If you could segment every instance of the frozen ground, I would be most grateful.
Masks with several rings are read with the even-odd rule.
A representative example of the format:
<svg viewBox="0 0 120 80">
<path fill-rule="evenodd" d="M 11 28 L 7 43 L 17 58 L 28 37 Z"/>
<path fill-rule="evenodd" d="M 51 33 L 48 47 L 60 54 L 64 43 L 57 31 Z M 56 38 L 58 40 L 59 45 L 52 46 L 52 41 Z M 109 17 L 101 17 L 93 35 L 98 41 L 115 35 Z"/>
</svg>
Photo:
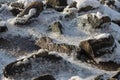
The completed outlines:
<svg viewBox="0 0 120 80">
<path fill-rule="evenodd" d="M 18 44 L 16 45 L 21 45 L 17 47 L 19 48 L 15 48 L 15 50 L 9 51 L 9 49 L 0 49 L 0 76 L 2 76 L 2 70 L 4 67 L 4 66 L 13 61 L 14 61 L 19 58 L 23 57 L 23 54 L 26 55 L 37 52 L 38 48 L 33 48 L 29 47 L 29 49 L 33 49 L 33 51 L 29 51 L 25 51 L 21 54 L 20 54 L 24 49 L 23 49 L 19 50 L 20 47 L 21 46 L 24 46 L 25 41 L 24 43 L 23 41 L 26 37 L 30 37 L 30 39 L 34 40 L 43 36 L 48 36 L 54 39 L 59 43 L 65 43 L 74 45 L 78 46 L 80 42 L 81 41 L 88 38 L 93 37 L 96 35 L 101 34 L 101 33 L 99 30 L 98 32 L 94 31 L 87 31 L 80 28 L 78 27 L 80 26 L 78 22 L 79 21 L 79 17 L 73 19 L 68 21 L 64 20 L 61 21 L 62 25 L 64 26 L 64 30 L 62 35 L 58 35 L 54 33 L 51 33 L 47 32 L 48 26 L 55 21 L 60 21 L 59 18 L 60 16 L 64 16 L 64 13 L 60 12 L 57 12 L 53 10 L 47 9 L 49 10 L 44 10 L 36 20 L 30 24 L 26 25 L 14 25 L 13 22 L 15 18 L 8 10 L 4 10 L 4 11 L 0 13 L 0 17 L 4 21 L 0 22 L 1 26 L 2 24 L 6 24 L 8 28 L 8 31 L 4 33 L 0 34 L 0 37 L 2 37 L 6 39 L 11 38 L 9 39 L 16 37 L 18 38 L 22 36 L 23 40 L 16 39 L 16 40 Z M 69 71 L 64 72 L 65 68 L 64 67 L 60 70 L 63 70 L 58 74 L 53 76 L 58 79 L 56 80 L 67 80 L 71 77 L 74 76 L 78 76 L 81 78 L 77 80 L 90 80 L 96 76 L 104 73 L 113 74 L 114 74 L 114 72 L 110 72 L 98 69 L 89 65 L 85 63 L 81 63 L 81 62 L 74 59 L 65 55 L 61 55 L 62 57 L 72 63 L 73 66 L 70 65 L 70 69 L 73 68 L 74 74 Z M 118 47 L 115 52 L 112 56 L 112 58 L 106 57 L 107 56 L 102 57 L 103 62 L 104 61 L 115 60 L 119 63 L 120 63 L 120 51 L 119 53 L 120 46 L 118 42 L 117 41 L 118 40 L 120 39 L 120 26 L 116 25 L 117 24 L 112 23 L 109 30 L 105 31 L 111 33 L 115 38 L 117 43 Z M 108 15 L 114 20 L 120 20 L 120 13 L 105 6 L 102 6 L 98 3 L 101 7 L 100 10 L 104 13 L 102 14 Z M 44 66 L 42 66 L 42 69 L 48 66 L 47 64 L 44 64 Z M 26 47 L 30 46 L 26 44 L 25 48 Z M 61 63 L 62 67 L 64 64 Z M 95 13 L 98 11 L 94 11 Z M 0 78 L 2 79 L 4 80 L 4 78 Z M 90 1 L 92 1 L 93 0 L 88 0 Z M 93 1 L 97 2 L 95 0 Z M 80 7 L 79 4 L 78 7 Z M 29 41 L 28 44 L 30 44 Z M 89 3 L 92 4 L 94 3 Z M 90 13 L 92 12 L 87 12 Z M 75 0 L 77 1 L 79 0 Z M 79 15 L 81 15 L 80 13 Z M 49 64 L 51 64 L 50 62 Z M 54 63 L 53 65 L 55 65 Z M 27 43 L 27 40 L 26 41 Z M 42 62 L 41 63 L 42 65 Z"/>
</svg>

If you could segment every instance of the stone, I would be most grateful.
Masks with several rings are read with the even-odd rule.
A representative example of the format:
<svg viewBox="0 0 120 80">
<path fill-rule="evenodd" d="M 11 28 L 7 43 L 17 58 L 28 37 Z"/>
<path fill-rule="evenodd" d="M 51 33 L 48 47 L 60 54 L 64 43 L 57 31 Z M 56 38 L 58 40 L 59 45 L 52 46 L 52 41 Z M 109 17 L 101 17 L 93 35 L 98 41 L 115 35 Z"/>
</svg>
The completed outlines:
<svg viewBox="0 0 120 80">
<path fill-rule="evenodd" d="M 98 76 L 93 79 L 95 80 L 109 80 L 109 77 L 111 77 L 107 74 L 101 74 L 103 75 L 98 75 Z"/>
<path fill-rule="evenodd" d="M 11 63 L 6 66 L 5 67 L 3 71 L 3 73 L 6 78 L 11 77 L 13 77 L 17 75 L 18 73 L 19 75 L 26 71 L 30 70 L 32 68 L 31 64 L 32 66 L 31 61 L 33 59 L 40 58 L 41 57 L 45 58 L 49 58 L 51 59 L 51 55 L 50 57 L 48 57 L 48 51 L 44 50 L 42 51 L 41 51 L 35 54 L 33 54 L 30 56 L 29 57 L 18 60 Z M 53 57 L 52 57 L 53 59 L 55 58 Z"/>
<path fill-rule="evenodd" d="M 120 64 L 117 63 L 112 61 L 108 61 L 106 62 L 99 62 L 98 66 L 97 64 L 96 66 L 100 69 L 102 69 L 108 71 L 118 71 L 120 68 Z"/>
<path fill-rule="evenodd" d="M 76 7 L 77 3 L 78 2 L 74 1 L 72 3 L 68 5 L 69 7 L 67 8 L 78 8 Z"/>
<path fill-rule="evenodd" d="M 62 32 L 63 27 L 61 23 L 59 22 L 55 22 L 50 25 L 48 30 L 54 32 L 61 34 L 63 34 L 63 30 Z"/>
<path fill-rule="evenodd" d="M 120 26 L 120 20 L 112 20 L 112 22 Z"/>
<path fill-rule="evenodd" d="M 107 53 L 111 53 L 114 49 L 114 48 L 111 50 L 108 49 L 113 46 L 115 43 L 115 41 L 112 35 L 108 34 L 110 35 L 105 36 L 107 37 L 96 38 L 98 39 L 94 38 L 96 39 L 90 39 L 82 41 L 80 43 L 79 47 L 83 49 L 87 54 L 88 55 L 92 57 L 92 58 L 99 57 Z"/>
<path fill-rule="evenodd" d="M 46 3 L 47 7 L 50 8 L 54 8 L 56 10 L 62 12 L 60 11 L 64 11 L 63 10 L 67 5 L 67 0 L 47 0 Z"/>
<path fill-rule="evenodd" d="M 62 53 L 67 53 L 69 55 L 73 52 L 79 50 L 76 46 L 72 45 L 70 45 L 63 43 L 59 44 L 54 42 L 51 38 L 47 37 L 42 37 L 36 41 L 36 45 L 43 49 L 46 49 L 50 51 L 54 51 Z"/>
<path fill-rule="evenodd" d="M 2 32 L 6 32 L 8 30 L 7 26 L 0 26 L 0 34 Z"/>
<path fill-rule="evenodd" d="M 24 9 L 24 4 L 16 2 L 11 2 L 9 6 L 11 6 L 13 8 L 20 9 Z"/>
<path fill-rule="evenodd" d="M 85 16 L 84 14 L 85 18 L 81 16 L 81 20 L 82 18 L 81 22 L 83 25 L 84 26 L 89 26 L 90 28 L 91 30 L 91 28 L 94 29 L 98 29 L 102 28 L 104 24 L 107 26 L 111 25 L 109 24 L 105 24 L 107 23 L 111 23 L 111 18 L 107 16 L 104 16 L 104 15 L 100 18 L 95 14 L 86 14 Z"/>
<path fill-rule="evenodd" d="M 37 77 L 39 78 L 32 79 L 35 80 L 55 80 L 55 79 L 52 75 L 46 74 L 41 76 Z"/>
<path fill-rule="evenodd" d="M 9 11 L 15 16 L 17 16 L 21 11 L 21 10 L 14 8 Z"/>
<path fill-rule="evenodd" d="M 111 18 L 108 16 L 104 16 L 100 18 L 101 24 L 101 25 L 105 23 L 110 23 L 111 22 Z"/>
<path fill-rule="evenodd" d="M 117 80 L 120 79 L 120 72 L 118 71 L 112 78 Z"/>
<path fill-rule="evenodd" d="M 89 5 L 88 6 L 80 8 L 78 11 L 79 13 L 82 12 L 86 12 L 92 10 L 96 9 L 95 8 Z"/>
<path fill-rule="evenodd" d="M 17 74 L 21 74 L 21 73 L 30 69 L 31 69 L 31 65 L 28 61 L 28 63 L 22 63 L 23 60 L 19 60 L 21 61 L 16 61 L 11 63 L 6 66 L 5 67 L 3 71 L 3 73 L 6 78 L 15 76 Z"/>
<path fill-rule="evenodd" d="M 16 15 L 19 17 L 23 17 L 23 16 L 28 14 L 31 9 L 35 8 L 36 10 L 35 14 L 30 17 L 38 17 L 43 10 L 43 3 L 38 1 L 35 1 L 31 3 L 26 7 L 25 6 L 25 10 L 24 8 L 23 10 L 20 14 Z"/>
</svg>

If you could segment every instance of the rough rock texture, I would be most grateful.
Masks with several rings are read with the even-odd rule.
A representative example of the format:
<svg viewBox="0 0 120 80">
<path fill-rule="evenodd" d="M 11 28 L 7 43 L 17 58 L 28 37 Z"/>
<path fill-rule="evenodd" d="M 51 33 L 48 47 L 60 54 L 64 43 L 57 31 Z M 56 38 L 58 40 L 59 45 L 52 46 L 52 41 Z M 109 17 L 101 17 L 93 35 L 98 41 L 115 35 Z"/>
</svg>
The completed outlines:
<svg viewBox="0 0 120 80">
<path fill-rule="evenodd" d="M 39 78 L 32 79 L 35 80 L 55 80 L 55 79 L 52 75 L 46 74 L 41 76 L 37 77 Z"/>
<path fill-rule="evenodd" d="M 94 58 L 97 57 L 99 57 L 107 53 L 111 53 L 113 50 L 113 48 L 111 52 L 109 49 L 106 48 L 109 48 L 113 46 L 114 44 L 114 39 L 112 35 L 109 35 L 109 36 L 97 39 L 90 39 L 80 42 L 80 45 L 79 46 L 90 56 Z"/>
<path fill-rule="evenodd" d="M 88 6 L 80 8 L 78 11 L 79 12 L 85 12 L 96 9 L 96 8 L 93 7 L 89 5 Z"/>
<path fill-rule="evenodd" d="M 21 12 L 21 10 L 14 8 L 10 10 L 13 15 L 16 16 Z"/>
<path fill-rule="evenodd" d="M 40 38 L 40 39 L 36 41 L 36 46 L 37 44 L 40 48 L 44 49 L 48 49 L 50 51 L 56 51 L 62 53 L 67 53 L 69 56 L 70 54 L 71 53 L 78 50 L 78 48 L 77 47 L 73 45 L 69 45 L 64 43 L 60 44 L 54 43 L 52 39 L 48 37 L 44 37 Z"/>
<path fill-rule="evenodd" d="M 26 71 L 31 69 L 32 67 L 31 63 L 30 62 L 31 60 L 29 59 L 36 58 L 43 57 L 49 54 L 48 53 L 47 51 L 43 51 L 37 54 L 32 55 L 25 59 L 18 60 L 9 64 L 6 66 L 5 67 L 3 71 L 3 73 L 6 78 L 16 76 L 14 75 L 21 74 Z"/>
<path fill-rule="evenodd" d="M 99 64 L 98 66 L 97 64 L 98 68 L 108 71 L 118 71 L 120 68 L 120 64 L 117 63 L 112 61 L 107 61 L 109 62 L 99 62 Z"/>
<path fill-rule="evenodd" d="M 9 6 L 11 6 L 13 8 L 20 9 L 24 9 L 24 4 L 16 2 L 12 2 L 12 4 L 11 2 Z"/>
<path fill-rule="evenodd" d="M 74 68 L 73 64 L 72 64 L 69 62 L 65 60 L 61 57 L 57 55 L 53 54 L 50 54 L 45 50 L 40 51 L 42 50 L 38 51 L 38 53 L 34 53 L 23 58 L 11 63 L 4 67 L 6 68 L 3 69 L 4 73 L 4 75 L 7 79 L 8 78 L 16 80 L 28 80 L 35 79 L 35 77 L 40 76 L 38 75 L 43 75 L 47 73 L 49 73 L 51 75 L 58 76 L 58 78 L 61 72 L 71 73 L 73 77 L 74 74 L 78 75 L 76 74 L 78 74 L 77 70 L 79 69 L 75 67 Z M 67 75 L 68 74 L 64 74 L 66 78 L 66 75 L 69 79 L 69 77 L 72 77 Z M 45 77 L 48 79 L 45 80 L 51 80 L 49 79 L 47 78 L 50 77 L 50 76 Z M 37 78 L 43 78 L 42 76 L 40 77 Z M 51 77 L 53 80 L 55 79 Z M 43 79 L 38 79 L 41 80 Z"/>
<path fill-rule="evenodd" d="M 67 8 L 78 8 L 76 7 L 77 3 L 78 2 L 74 1 L 72 3 L 68 5 L 69 7 Z"/>
<path fill-rule="evenodd" d="M 101 74 L 103 75 L 98 75 L 98 76 L 93 79 L 95 80 L 109 80 L 109 75 L 105 74 Z"/>
<path fill-rule="evenodd" d="M 59 22 L 56 22 L 52 23 L 49 27 L 49 31 L 55 32 L 61 34 L 63 34 L 63 30 L 62 32 L 63 27 L 61 23 Z"/>
<path fill-rule="evenodd" d="M 113 6 L 116 7 L 115 2 L 115 0 L 99 0 L 101 4 L 105 4 L 109 6 Z"/>
<path fill-rule="evenodd" d="M 47 2 L 46 3 L 48 8 L 53 8 L 58 11 L 63 11 L 63 10 L 67 5 L 67 0 L 47 0 Z"/>
<path fill-rule="evenodd" d="M 87 27 L 88 26 L 93 29 L 100 28 L 102 28 L 105 23 L 107 26 L 111 25 L 110 24 L 106 24 L 107 23 L 111 23 L 111 21 L 110 17 L 106 16 L 102 16 L 100 19 L 96 14 L 88 14 L 83 16 L 86 16 L 86 18 L 80 18 L 82 19 L 81 24 L 84 24 L 82 25 Z"/>
<path fill-rule="evenodd" d="M 36 1 L 31 3 L 26 7 L 25 8 L 18 16 L 19 17 L 23 17 L 23 16 L 28 14 L 30 9 L 35 8 L 36 9 L 36 13 L 32 16 L 30 17 L 38 17 L 39 15 L 43 10 L 43 3 L 38 1 Z"/>
<path fill-rule="evenodd" d="M 12 4 L 11 2 L 9 6 L 13 8 L 10 10 L 14 16 L 16 16 L 24 9 L 24 5 L 21 3 L 16 2 L 12 2 Z"/>
</svg>

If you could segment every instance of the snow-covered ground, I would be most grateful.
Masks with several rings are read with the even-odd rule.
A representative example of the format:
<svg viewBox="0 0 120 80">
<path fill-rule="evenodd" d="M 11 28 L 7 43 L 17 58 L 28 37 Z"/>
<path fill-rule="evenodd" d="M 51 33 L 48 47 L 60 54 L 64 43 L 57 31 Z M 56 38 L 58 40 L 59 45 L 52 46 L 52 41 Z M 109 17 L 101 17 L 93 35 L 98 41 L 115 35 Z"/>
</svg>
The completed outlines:
<svg viewBox="0 0 120 80">
<path fill-rule="evenodd" d="M 66 19 L 60 20 L 61 15 L 62 17 L 66 14 L 63 12 L 58 12 L 52 9 L 50 9 L 44 10 L 36 20 L 30 24 L 24 25 L 15 25 L 13 24 L 15 20 L 15 16 L 12 15 L 9 11 L 8 7 L 6 5 L 5 9 L 0 12 L 0 17 L 2 20 L 0 23 L 0 25 L 2 25 L 6 24 L 8 28 L 8 31 L 4 33 L 0 33 L 0 37 L 2 37 L 6 39 L 9 38 L 13 38 L 17 36 L 24 37 L 22 38 L 28 37 L 32 37 L 33 40 L 40 38 L 44 36 L 48 36 L 55 40 L 59 43 L 65 43 L 73 45 L 79 46 L 80 41 L 93 37 L 96 35 L 103 33 L 104 32 L 98 31 L 91 31 L 81 28 L 80 29 L 79 19 L 80 21 L 79 17 L 83 16 L 88 13 L 98 14 L 99 12 L 105 15 L 107 15 L 113 20 L 120 20 L 120 12 L 118 12 L 106 6 L 101 5 L 97 0 L 74 0 L 72 1 L 78 1 L 79 5 L 78 3 L 77 8 L 79 8 L 88 5 L 88 4 L 93 6 L 96 7 L 100 7 L 100 8 L 93 12 L 82 13 L 82 15 L 80 14 L 76 14 L 77 17 L 73 19 L 69 20 L 64 20 Z M 79 61 L 65 55 L 59 55 L 61 56 L 66 60 L 72 63 L 73 65 L 72 67 L 70 64 L 70 69 L 74 68 L 70 71 L 76 71 L 72 73 L 73 72 L 68 71 L 64 72 L 65 67 L 61 68 L 63 69 L 59 74 L 55 75 L 54 75 L 57 80 L 66 80 L 71 79 L 69 80 L 74 80 L 74 77 L 71 76 L 76 76 L 77 79 L 75 80 L 90 80 L 94 78 L 96 76 L 104 73 L 113 74 L 116 72 L 112 72 L 101 70 L 95 67 L 93 67 L 85 63 L 83 63 Z M 117 41 L 118 40 L 120 40 L 120 26 L 116 25 L 118 24 L 111 23 L 110 28 L 105 31 L 113 35 L 116 40 L 117 46 L 117 50 L 116 48 L 115 51 L 113 55 L 102 56 L 104 57 L 100 58 L 104 61 L 114 60 L 115 61 L 119 63 L 120 63 L 120 45 Z M 4 66 L 13 61 L 14 61 L 24 55 L 17 56 L 17 57 L 10 53 L 6 53 L 9 52 L 3 49 L 0 49 L 0 77 L 2 76 L 2 70 L 4 67 Z M 64 27 L 63 34 L 59 35 L 51 32 L 52 33 L 48 32 L 48 26 L 55 21 L 60 21 Z M 22 1 L 25 5 L 35 0 L 27 0 L 24 2 L 25 0 L 18 0 L 18 2 Z M 44 66 L 48 66 L 47 64 L 43 64 L 45 65 L 41 67 L 44 69 Z M 69 4 L 72 0 L 69 0 Z M 101 17 L 101 15 L 97 15 L 100 17 Z M 61 63 L 63 67 L 64 64 Z M 27 53 L 25 54 L 29 54 L 31 53 Z M 4 80 L 4 78 L 0 78 L 3 79 Z M 17 52 L 16 55 L 18 54 Z M 51 64 L 50 62 L 49 64 Z M 54 63 L 53 65 L 55 65 Z M 41 63 L 42 65 L 42 62 Z"/>
</svg>

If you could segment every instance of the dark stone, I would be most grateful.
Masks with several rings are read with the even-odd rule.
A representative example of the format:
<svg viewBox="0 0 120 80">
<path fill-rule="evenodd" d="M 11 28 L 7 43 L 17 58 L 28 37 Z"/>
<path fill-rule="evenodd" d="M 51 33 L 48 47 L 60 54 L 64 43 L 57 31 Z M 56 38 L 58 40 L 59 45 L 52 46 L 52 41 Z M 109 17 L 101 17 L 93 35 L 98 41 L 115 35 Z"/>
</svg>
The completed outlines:
<svg viewBox="0 0 120 80">
<path fill-rule="evenodd" d="M 74 1 L 69 5 L 69 8 L 78 8 L 76 7 L 77 3 L 78 2 Z"/>
<path fill-rule="evenodd" d="M 63 60 L 63 58 L 59 56 L 57 56 L 53 54 L 48 54 L 48 51 L 44 50 L 39 52 L 37 53 L 36 53 L 24 58 L 11 63 L 4 67 L 6 68 L 3 69 L 3 73 L 4 77 L 9 78 L 13 78 L 20 79 L 17 77 L 20 77 L 20 75 L 26 76 L 22 74 L 26 74 L 24 73 L 28 72 L 33 69 L 34 63 L 36 63 L 40 65 L 43 65 L 38 62 L 45 62 L 43 61 L 47 62 L 45 61 L 53 63 L 59 62 L 58 63 Z M 50 78 L 50 76 L 46 75 L 45 77 L 44 75 L 44 79 L 49 80 L 48 77 Z M 41 79 L 39 80 L 43 79 L 42 76 L 39 77 L 34 79 L 36 80 Z M 51 76 L 51 79 L 55 79 L 53 78 Z M 28 73 L 31 74 L 33 73 Z M 36 75 L 38 75 L 37 73 Z"/>
<path fill-rule="evenodd" d="M 71 52 L 72 54 L 72 51 L 76 51 L 79 50 L 76 46 L 72 45 L 69 45 L 64 43 L 60 44 L 53 42 L 53 40 L 51 38 L 47 37 L 44 37 L 40 38 L 40 39 L 36 41 L 36 46 L 37 44 L 40 48 L 44 49 L 48 49 L 50 51 L 54 51 L 62 53 L 67 53 L 69 56 Z"/>
<path fill-rule="evenodd" d="M 108 16 L 104 16 L 99 20 L 101 21 L 101 25 L 105 23 L 107 23 L 111 22 L 111 18 Z"/>
<path fill-rule="evenodd" d="M 108 7 L 112 8 L 112 7 L 117 8 L 117 5 L 115 4 L 115 0 L 99 0 L 101 4 L 105 4 L 108 5 Z M 111 7 L 111 6 L 113 6 Z"/>
<path fill-rule="evenodd" d="M 10 10 L 14 16 L 17 16 L 21 11 L 21 10 L 14 8 Z"/>
<path fill-rule="evenodd" d="M 47 51 L 42 51 L 36 54 L 34 54 L 26 58 L 23 58 L 23 59 L 18 60 L 7 65 L 7 66 L 5 66 L 4 70 L 3 70 L 3 73 L 5 77 L 8 78 L 8 77 L 14 77 L 15 75 L 17 75 L 17 74 L 22 74 L 24 72 L 30 70 L 33 67 L 31 66 L 33 64 L 31 63 L 31 59 L 34 59 L 34 58 L 40 58 L 40 57 L 43 57 L 43 58 L 48 58 L 49 60 L 52 59 L 52 60 L 56 60 L 56 57 L 54 56 L 54 57 L 53 56 L 51 57 L 51 55 L 49 56 Z M 57 59 L 58 60 L 59 58 Z M 55 57 L 55 58 L 54 58 Z"/>
<path fill-rule="evenodd" d="M 43 8 L 44 6 L 42 2 L 36 1 L 31 3 L 26 7 L 25 8 L 18 16 L 19 17 L 23 17 L 23 16 L 28 14 L 30 9 L 35 8 L 36 9 L 36 13 L 32 16 L 30 18 L 34 17 L 38 17 L 43 10 Z"/>
<path fill-rule="evenodd" d="M 23 63 L 22 64 L 22 60 L 18 61 L 16 61 L 11 63 L 4 67 L 6 68 L 3 70 L 3 73 L 6 78 L 14 76 L 17 74 L 21 74 L 21 73 L 30 69 L 31 69 L 31 63 Z M 21 63 L 19 63 L 20 61 Z M 18 63 L 20 64 L 17 64 Z"/>
<path fill-rule="evenodd" d="M 46 4 L 52 6 L 52 7 L 61 6 L 67 6 L 67 0 L 47 0 Z"/>
<path fill-rule="evenodd" d="M 52 75 L 46 74 L 44 75 L 43 75 L 37 78 L 33 79 L 34 80 L 55 80 L 55 79 Z"/>
<path fill-rule="evenodd" d="M 120 26 L 120 20 L 112 20 L 112 22 Z"/>
<path fill-rule="evenodd" d="M 62 12 L 60 11 L 64 11 L 63 10 L 67 5 L 67 0 L 47 0 L 46 4 L 47 6 L 47 8 L 54 8 L 56 10 Z"/>
<path fill-rule="evenodd" d="M 6 32 L 8 30 L 7 26 L 0 26 L 0 34 L 2 32 Z"/>
<path fill-rule="evenodd" d="M 101 74 L 103 75 L 98 75 L 98 76 L 93 79 L 95 80 L 109 80 L 109 75 L 107 74 Z"/>
<path fill-rule="evenodd" d="M 79 49 L 77 52 L 76 58 L 81 61 L 84 62 L 96 64 L 96 62 L 92 57 L 88 56 L 86 52 L 82 49 Z"/>
<path fill-rule="evenodd" d="M 91 56 L 92 58 L 99 57 L 107 53 L 109 53 L 108 51 L 110 50 L 106 50 L 104 48 L 109 48 L 109 47 L 112 47 L 114 45 L 114 39 L 112 35 L 109 35 L 110 36 L 104 37 L 104 38 L 100 38 L 100 39 L 88 39 L 88 40 L 83 41 L 80 43 L 80 45 L 79 44 L 80 48 L 82 48 L 89 56 Z M 110 53 L 111 53 L 111 52 Z"/>
<path fill-rule="evenodd" d="M 88 6 L 80 8 L 78 11 L 79 12 L 85 12 L 96 9 L 94 8 L 93 7 L 88 5 Z"/>
<path fill-rule="evenodd" d="M 107 61 L 109 62 L 99 62 L 99 64 L 98 66 L 97 64 L 98 68 L 108 71 L 118 71 L 120 68 L 120 64 L 117 63 L 112 61 Z"/>
<path fill-rule="evenodd" d="M 117 79 L 115 80 L 119 80 L 120 78 L 120 72 L 116 72 L 118 73 L 116 74 L 111 78 Z"/>
<path fill-rule="evenodd" d="M 24 4 L 16 2 L 12 2 L 11 4 L 10 2 L 10 6 L 13 8 L 20 9 L 24 9 Z"/>
<path fill-rule="evenodd" d="M 62 30 L 63 28 L 61 23 L 59 22 L 55 22 L 49 26 L 49 31 L 56 32 L 60 33 L 58 34 L 63 34 Z"/>
<path fill-rule="evenodd" d="M 76 18 L 76 14 L 73 12 L 67 14 L 63 17 L 67 20 L 70 20 Z"/>
</svg>

